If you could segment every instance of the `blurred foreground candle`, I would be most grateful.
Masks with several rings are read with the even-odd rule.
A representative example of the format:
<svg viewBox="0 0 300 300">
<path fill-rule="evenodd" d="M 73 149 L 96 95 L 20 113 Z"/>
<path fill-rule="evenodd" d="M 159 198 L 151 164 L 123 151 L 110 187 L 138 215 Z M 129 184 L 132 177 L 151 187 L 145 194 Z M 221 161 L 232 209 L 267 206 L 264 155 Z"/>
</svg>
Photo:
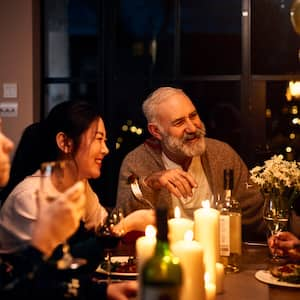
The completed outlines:
<svg viewBox="0 0 300 300">
<path fill-rule="evenodd" d="M 186 218 L 181 218 L 180 210 L 178 206 L 176 206 L 174 210 L 174 218 L 173 218 L 168 221 L 169 235 L 169 240 L 171 245 L 175 242 L 179 241 L 184 239 L 185 232 L 189 230 L 193 230 L 194 224 L 195 223 L 191 220 Z"/>
<path fill-rule="evenodd" d="M 194 223 L 195 233 L 195 240 L 199 241 L 203 247 L 204 253 L 204 261 L 205 269 L 209 274 L 210 282 L 216 285 L 216 263 L 219 259 L 219 211 L 210 207 L 209 199 L 202 202 L 203 208 L 200 208 L 194 211 Z"/>
<path fill-rule="evenodd" d="M 205 299 L 204 280 L 203 248 L 199 242 L 193 240 L 193 231 L 189 230 L 185 234 L 184 239 L 173 243 L 171 246 L 171 250 L 175 256 L 179 257 L 180 261 L 183 271 L 183 285 L 181 291 L 180 300 L 194 300 Z"/>
<path fill-rule="evenodd" d="M 219 294 L 223 293 L 224 289 L 224 275 L 225 277 L 224 269 L 224 265 L 221 263 L 217 262 L 216 265 L 216 293 Z"/>
<path fill-rule="evenodd" d="M 216 298 L 216 285 L 210 281 L 210 277 L 209 273 L 206 272 L 205 275 L 205 299 L 208 300 L 215 300 Z"/>
<path fill-rule="evenodd" d="M 148 259 L 153 256 L 156 244 L 156 229 L 153 225 L 148 225 L 146 228 L 145 232 L 145 236 L 139 237 L 136 241 L 136 253 L 138 265 L 138 271 L 140 270 L 143 263 Z"/>
<path fill-rule="evenodd" d="M 139 237 L 136 241 L 136 252 L 137 262 L 138 280 L 138 284 L 140 288 L 141 286 L 141 272 L 143 264 L 150 258 L 154 255 L 155 248 L 156 244 L 156 229 L 155 227 L 151 225 L 147 225 L 146 229 L 145 230 L 145 236 Z M 138 294 L 138 300 L 142 299 L 141 298 L 140 292 L 141 292 L 139 287 Z"/>
</svg>

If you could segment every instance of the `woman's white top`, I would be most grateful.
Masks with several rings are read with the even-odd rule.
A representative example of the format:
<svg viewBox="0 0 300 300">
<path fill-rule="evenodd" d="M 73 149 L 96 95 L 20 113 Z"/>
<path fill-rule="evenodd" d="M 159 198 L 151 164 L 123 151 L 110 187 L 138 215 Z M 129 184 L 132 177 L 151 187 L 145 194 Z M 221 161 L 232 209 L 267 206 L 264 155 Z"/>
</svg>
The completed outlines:
<svg viewBox="0 0 300 300">
<path fill-rule="evenodd" d="M 37 218 L 38 212 L 37 191 L 40 186 L 40 171 L 36 171 L 33 175 L 27 177 L 14 188 L 4 203 L 0 211 L 0 253 L 10 253 L 18 250 L 29 244 L 31 240 L 33 227 Z M 96 229 L 101 224 L 102 224 L 107 215 L 105 208 L 101 205 L 97 196 L 93 191 L 87 182 L 86 193 L 86 204 L 85 215 L 83 219 L 86 229 L 91 230 Z M 51 195 L 60 194 L 60 192 L 56 190 L 50 180 L 46 186 L 46 191 L 51 191 Z"/>
</svg>

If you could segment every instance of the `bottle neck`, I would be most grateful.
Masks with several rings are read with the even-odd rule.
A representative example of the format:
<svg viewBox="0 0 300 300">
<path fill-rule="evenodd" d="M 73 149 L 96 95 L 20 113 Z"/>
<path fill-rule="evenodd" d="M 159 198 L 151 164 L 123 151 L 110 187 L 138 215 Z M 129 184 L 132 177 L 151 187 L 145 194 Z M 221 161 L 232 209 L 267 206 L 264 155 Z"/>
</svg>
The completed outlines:
<svg viewBox="0 0 300 300">
<path fill-rule="evenodd" d="M 162 256 L 166 256 L 170 254 L 170 249 L 169 245 L 168 240 L 159 240 L 158 238 L 156 245 L 156 251 L 155 249 L 156 255 Z"/>
<path fill-rule="evenodd" d="M 233 173 L 233 169 L 224 169 L 224 185 L 225 195 L 225 199 L 227 198 L 231 198 L 231 192 L 233 188 L 234 184 Z"/>
<path fill-rule="evenodd" d="M 225 190 L 224 207 L 222 208 L 226 208 L 236 212 L 240 212 L 240 204 L 232 195 L 232 191 L 231 189 L 227 189 Z"/>
<path fill-rule="evenodd" d="M 232 190 L 230 189 L 225 189 L 225 201 L 230 201 L 232 197 Z"/>
<path fill-rule="evenodd" d="M 166 255 L 170 252 L 169 248 L 168 231 L 168 224 L 167 220 L 168 216 L 168 212 L 167 207 L 162 207 L 158 209 L 157 208 L 156 214 L 157 234 L 156 254 L 162 256 Z"/>
</svg>

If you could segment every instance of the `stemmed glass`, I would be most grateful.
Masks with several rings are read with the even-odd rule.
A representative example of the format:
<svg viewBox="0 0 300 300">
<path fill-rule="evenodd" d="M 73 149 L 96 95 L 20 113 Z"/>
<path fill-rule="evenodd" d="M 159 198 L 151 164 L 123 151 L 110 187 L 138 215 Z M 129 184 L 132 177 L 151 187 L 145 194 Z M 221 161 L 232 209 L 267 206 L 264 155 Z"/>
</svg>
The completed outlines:
<svg viewBox="0 0 300 300">
<path fill-rule="evenodd" d="M 111 262 L 112 250 L 118 246 L 121 239 L 124 235 L 124 217 L 123 212 L 121 208 L 114 208 L 108 212 L 108 215 L 106 219 L 104 224 L 99 228 L 97 233 L 99 238 L 100 238 L 106 253 L 106 269 L 108 277 L 108 281 L 110 281 L 111 275 Z"/>
<path fill-rule="evenodd" d="M 289 209 L 285 200 L 280 197 L 281 196 L 276 194 L 270 193 L 265 193 L 264 196 L 265 201 L 264 202 L 263 213 L 263 217 L 269 230 L 270 236 L 276 236 L 279 232 L 287 230 L 289 218 Z M 279 263 L 279 258 L 275 251 L 272 255 L 271 263 Z"/>
<path fill-rule="evenodd" d="M 71 186 L 77 182 L 74 176 L 66 176 L 66 169 L 67 161 L 62 160 L 58 161 L 45 162 L 41 164 L 40 171 L 41 172 L 40 179 L 40 187 L 39 194 L 40 200 L 44 200 L 50 202 L 55 200 L 59 194 L 63 193 Z M 62 250 L 63 254 L 62 258 L 57 261 L 57 269 L 76 269 L 83 265 L 87 263 L 86 259 L 80 258 L 75 258 L 71 255 L 70 251 L 70 247 L 67 241 L 65 241 L 62 246 Z M 55 220 L 52 221 L 55 222 Z"/>
</svg>

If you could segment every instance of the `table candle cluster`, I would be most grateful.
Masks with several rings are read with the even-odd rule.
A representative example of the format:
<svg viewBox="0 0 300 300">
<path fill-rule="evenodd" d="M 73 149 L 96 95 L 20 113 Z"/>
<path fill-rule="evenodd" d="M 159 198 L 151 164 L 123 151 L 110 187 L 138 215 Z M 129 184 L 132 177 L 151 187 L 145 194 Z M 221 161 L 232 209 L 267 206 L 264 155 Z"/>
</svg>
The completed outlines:
<svg viewBox="0 0 300 300">
<path fill-rule="evenodd" d="M 181 291 L 181 295 L 180 299 L 199 300 L 199 299 L 212 300 L 216 299 L 216 293 L 223 293 L 224 271 L 224 267 L 219 261 L 219 211 L 209 207 L 209 200 L 202 202 L 202 208 L 197 209 L 194 213 L 194 221 L 180 216 L 180 211 L 178 207 L 175 207 L 174 218 L 168 220 L 169 234 L 169 240 L 173 254 L 179 258 L 182 266 L 183 276 L 183 285 Z M 138 261 L 138 269 L 140 269 L 145 260 L 149 258 L 154 252 L 156 241 L 154 234 L 155 230 L 152 226 L 147 226 L 145 236 L 139 238 L 136 243 L 136 250 Z"/>
</svg>

